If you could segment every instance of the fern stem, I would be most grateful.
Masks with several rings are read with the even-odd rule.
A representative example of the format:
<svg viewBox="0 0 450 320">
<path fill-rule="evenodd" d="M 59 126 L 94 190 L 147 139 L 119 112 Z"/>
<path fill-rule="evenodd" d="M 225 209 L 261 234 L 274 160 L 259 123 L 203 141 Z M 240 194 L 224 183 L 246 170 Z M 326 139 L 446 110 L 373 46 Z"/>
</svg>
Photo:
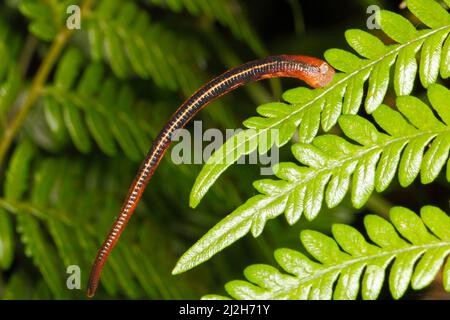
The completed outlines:
<svg viewBox="0 0 450 320">
<path fill-rule="evenodd" d="M 19 111 L 11 121 L 9 126 L 5 129 L 0 146 L 0 165 L 1 165 L 10 146 L 26 119 L 29 112 L 39 97 L 42 89 L 52 69 L 73 32 L 73 30 L 64 27 L 56 36 L 50 48 L 32 81 L 30 89 Z M 84 0 L 81 7 L 81 12 L 87 11 L 92 4 L 93 0 Z"/>
</svg>

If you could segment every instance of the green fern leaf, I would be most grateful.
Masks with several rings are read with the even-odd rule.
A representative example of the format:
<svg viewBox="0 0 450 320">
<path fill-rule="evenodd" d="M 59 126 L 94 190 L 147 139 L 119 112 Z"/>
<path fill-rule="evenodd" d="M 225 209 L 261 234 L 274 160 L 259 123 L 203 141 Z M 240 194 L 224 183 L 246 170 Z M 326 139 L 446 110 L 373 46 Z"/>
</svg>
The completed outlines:
<svg viewBox="0 0 450 320">
<path fill-rule="evenodd" d="M 438 28 L 450 24 L 450 17 L 448 13 L 438 2 L 431 0 L 408 0 L 407 3 L 408 8 L 426 25 L 431 28 Z"/>
<path fill-rule="evenodd" d="M 245 154 L 242 145 L 251 140 L 258 141 L 266 141 L 258 138 L 272 130 L 283 131 L 282 139 L 274 142 L 278 146 L 282 146 L 289 141 L 288 134 L 294 135 L 293 127 L 299 127 L 299 142 L 310 143 L 317 133 L 321 122 L 323 130 L 328 131 L 337 121 L 340 114 L 357 114 L 362 101 L 368 114 L 374 112 L 382 103 L 388 88 L 391 68 L 394 67 L 394 87 L 398 96 L 408 95 L 412 92 L 415 79 L 418 71 L 422 85 L 427 88 L 436 81 L 439 73 L 443 76 L 448 74 L 446 62 L 448 58 L 449 45 L 447 40 L 450 32 L 450 15 L 435 0 L 413 0 L 408 2 L 409 8 L 417 17 L 432 29 L 416 30 L 413 25 L 404 18 L 389 11 L 380 11 L 380 25 L 382 30 L 398 44 L 385 45 L 376 37 L 362 30 L 348 30 L 345 35 L 348 43 L 359 55 L 339 49 L 330 49 L 325 54 L 327 61 L 336 69 L 343 72 L 336 75 L 332 83 L 327 88 L 312 90 L 300 87 L 284 93 L 283 98 L 287 103 L 280 104 L 280 113 L 273 110 L 270 114 L 260 113 L 260 117 L 253 117 L 243 123 L 248 129 L 257 129 L 256 132 L 240 135 L 247 138 L 236 144 L 232 141 L 226 142 L 228 154 L 236 153 L 235 159 Z M 201 171 L 191 190 L 190 205 L 195 207 L 218 178 L 233 162 L 214 163 L 214 154 Z M 408 184 L 415 172 L 411 176 L 400 179 L 403 184 Z M 420 52 L 420 69 L 415 57 Z M 368 81 L 367 92 L 364 96 L 364 84 Z M 265 145 L 261 150 L 268 150 L 272 145 Z M 414 150 L 419 151 L 421 146 L 419 143 Z M 223 152 L 223 148 L 217 151 Z"/>
<path fill-rule="evenodd" d="M 0 67 L 0 119 L 6 123 L 5 116 L 10 109 L 19 92 L 21 83 L 21 77 L 19 68 L 16 61 L 19 53 L 22 48 L 22 41 L 20 36 L 16 35 L 4 21 L 0 21 L 0 57 L 2 61 L 2 65 Z"/>
<path fill-rule="evenodd" d="M 263 180 L 263 184 L 256 182 L 255 186 L 262 193 L 251 198 L 209 231 L 180 258 L 173 272 L 180 273 L 187 270 L 208 259 L 216 253 L 242 237 L 251 229 L 253 236 L 258 236 L 267 221 L 276 217 L 284 212 L 289 223 L 295 223 L 303 213 L 308 220 L 314 220 L 321 208 L 324 195 L 328 207 L 337 206 L 347 192 L 351 177 L 353 177 L 351 197 L 354 208 L 362 207 L 375 189 L 379 192 L 385 190 L 391 182 L 397 170 L 400 184 L 405 187 L 412 183 L 420 172 L 422 183 L 430 183 L 436 179 L 449 157 L 450 143 L 450 127 L 435 117 L 432 109 L 419 99 L 411 96 L 404 96 L 397 99 L 398 112 L 382 104 L 373 114 L 375 121 L 386 133 L 381 132 L 368 120 L 356 115 L 344 115 L 339 118 L 339 125 L 346 136 L 358 144 L 351 143 L 337 136 L 325 135 L 315 138 L 311 144 L 298 143 L 292 147 L 292 153 L 303 166 L 298 166 L 291 163 L 281 163 L 273 169 L 280 181 Z M 433 103 L 440 97 L 450 94 L 449 90 L 439 85 L 435 84 L 430 86 L 429 95 Z M 437 104 L 436 111 L 442 113 L 445 119 L 448 115 L 441 102 Z M 260 188 L 271 184 L 272 188 Z M 425 151 L 426 145 L 430 145 L 429 149 Z"/>
<path fill-rule="evenodd" d="M 21 239 L 25 246 L 27 255 L 33 257 L 34 261 L 53 294 L 56 298 L 63 299 L 68 297 L 67 289 L 63 285 L 64 282 L 62 278 L 64 268 L 60 264 L 52 247 L 49 246 L 41 230 L 38 221 L 30 215 L 24 214 L 20 214 L 17 219 L 17 229 L 22 234 Z"/>
<path fill-rule="evenodd" d="M 229 27 L 235 36 L 245 41 L 246 44 L 250 46 L 257 55 L 266 55 L 266 51 L 248 22 L 239 3 L 235 1 L 223 0 L 210 1 L 206 0 L 173 0 L 169 1 L 159 0 L 147 0 L 148 2 L 161 7 L 168 8 L 176 12 L 180 12 L 184 8 L 191 14 L 195 16 L 204 15 L 218 21 L 223 25 Z"/>
<path fill-rule="evenodd" d="M 390 215 L 392 224 L 374 214 L 366 216 L 364 222 L 367 234 L 372 243 L 365 240 L 364 236 L 351 226 L 336 223 L 332 229 L 333 239 L 315 231 L 306 230 L 301 233 L 302 244 L 315 261 L 299 252 L 289 249 L 279 249 L 275 251 L 275 259 L 287 274 L 282 273 L 275 268 L 267 265 L 252 265 L 245 269 L 244 273 L 248 281 L 235 280 L 226 284 L 225 289 L 234 299 L 323 299 L 354 300 L 361 291 L 363 299 L 377 299 L 383 285 L 388 266 L 392 265 L 389 272 L 389 289 L 395 299 L 401 298 L 410 285 L 415 290 L 423 289 L 431 283 L 444 264 L 444 260 L 450 252 L 450 217 L 436 207 L 426 206 L 421 209 L 420 217 L 408 209 L 401 207 L 391 208 Z M 220 299 L 225 297 L 214 295 L 207 295 L 202 299 Z M 444 275 L 448 270 L 448 262 L 444 267 Z M 448 283 L 444 283 L 444 288 L 449 291 Z"/>
<path fill-rule="evenodd" d="M 50 207 L 51 201 L 51 194 L 58 194 L 56 206 L 60 206 L 62 202 L 69 205 L 70 201 L 63 195 L 67 189 L 67 193 L 73 194 L 71 191 L 74 184 L 73 179 L 77 179 L 78 175 L 74 173 L 80 173 L 75 166 L 68 168 L 67 162 L 65 163 L 52 160 L 42 162 L 40 166 L 34 173 L 33 189 L 31 199 L 33 204 L 42 208 L 46 207 Z M 49 231 L 54 241 L 60 257 L 63 263 L 66 268 L 71 265 L 79 265 L 82 259 L 79 255 L 81 248 L 76 241 L 73 241 L 75 234 L 65 223 L 56 219 L 47 219 L 46 223 Z M 64 180 L 60 179 L 64 176 Z"/>
<path fill-rule="evenodd" d="M 74 143 L 78 150 L 83 153 L 89 153 L 92 147 L 90 137 L 86 127 L 82 120 L 82 117 L 80 112 L 76 105 L 70 101 L 61 101 L 63 104 L 63 115 L 65 124 Z"/>
<path fill-rule="evenodd" d="M 59 266 L 52 248 L 46 242 L 35 217 L 27 214 L 20 214 L 17 219 L 17 230 L 22 234 L 21 239 L 26 248 L 26 254 L 32 257 L 54 295 L 59 298 L 64 298 L 68 296 L 66 291 L 62 285 L 61 277 L 57 275 L 63 274 L 57 270 L 62 270 Z M 5 184 L 5 198 L 9 200 L 19 200 L 23 197 L 25 190 L 28 190 L 28 182 L 31 160 L 33 159 L 34 149 L 30 143 L 24 141 L 16 150 L 10 163 Z"/>
<path fill-rule="evenodd" d="M 34 174 L 31 189 L 31 202 L 22 202 L 10 200 L 2 200 L 1 205 L 9 211 L 14 212 L 17 216 L 18 225 L 17 229 L 22 235 L 22 240 L 25 244 L 27 254 L 32 257 L 54 297 L 59 298 L 69 298 L 68 292 L 64 285 L 65 281 L 61 278 L 65 273 L 64 266 L 77 265 L 84 270 L 88 269 L 93 255 L 97 249 L 97 242 L 99 234 L 86 225 L 86 221 L 79 216 L 86 213 L 85 207 L 91 207 L 95 202 L 87 197 L 81 197 L 72 190 L 81 188 L 80 176 L 85 177 L 85 169 L 80 163 L 67 160 L 46 159 L 38 164 L 38 169 Z M 112 295 L 117 295 L 119 287 L 129 298 L 136 298 L 143 296 L 134 277 L 133 270 L 127 267 L 124 261 L 125 252 L 119 248 L 119 252 L 111 256 L 111 265 L 104 270 L 103 283 L 106 291 Z M 141 274 L 138 278 L 140 285 L 149 287 L 153 282 L 154 276 Z M 137 265 L 137 256 L 127 257 L 127 263 Z M 47 231 L 55 245 L 56 249 L 42 231 L 44 227 Z M 20 171 L 28 181 L 29 172 L 20 166 Z M 104 229 L 108 228 L 110 220 L 104 220 Z M 117 209 L 116 204 L 113 208 L 101 209 L 110 212 Z M 71 214 L 61 213 L 66 210 L 70 206 Z M 87 281 L 86 274 L 82 273 L 82 281 Z M 142 254 L 138 257 L 148 260 L 148 256 Z M 99 188 L 93 184 L 92 188 Z M 110 199 L 115 197 L 112 193 Z M 122 275 L 117 277 L 118 272 Z"/>
<path fill-rule="evenodd" d="M 9 213 L 2 209 L 0 212 L 0 268 L 3 270 L 8 270 L 11 266 L 13 262 L 14 254 L 14 234 L 13 223 L 11 217 Z"/>
</svg>

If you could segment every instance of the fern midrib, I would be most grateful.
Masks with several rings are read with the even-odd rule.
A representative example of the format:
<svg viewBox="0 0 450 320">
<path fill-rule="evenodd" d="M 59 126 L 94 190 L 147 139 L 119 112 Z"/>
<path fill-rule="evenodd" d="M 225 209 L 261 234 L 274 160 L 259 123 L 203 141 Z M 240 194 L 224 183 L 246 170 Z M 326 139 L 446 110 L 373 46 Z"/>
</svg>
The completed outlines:
<svg viewBox="0 0 450 320">
<path fill-rule="evenodd" d="M 424 252 L 436 248 L 442 248 L 448 246 L 448 250 L 450 251 L 450 241 L 446 241 L 444 242 L 438 242 L 430 244 L 418 245 L 413 244 L 405 248 L 397 249 L 391 251 L 387 251 L 372 255 L 364 257 L 360 257 L 353 259 L 347 260 L 342 263 L 328 268 L 322 269 L 313 275 L 300 279 L 296 276 L 297 283 L 294 285 L 288 286 L 278 290 L 272 291 L 274 293 L 270 295 L 274 300 L 279 296 L 285 295 L 292 291 L 300 288 L 301 286 L 313 281 L 337 270 L 340 270 L 339 273 L 345 269 L 353 265 L 357 264 L 361 262 L 366 262 L 365 265 L 371 260 L 392 256 L 391 259 L 396 257 L 401 254 L 416 251 L 422 251 Z M 381 250 L 385 249 L 377 247 Z M 448 252 L 445 253 L 448 255 Z"/>
<path fill-rule="evenodd" d="M 367 70 L 371 68 L 378 63 L 391 56 L 398 53 L 401 49 L 405 48 L 415 43 L 423 40 L 443 30 L 448 29 L 450 30 L 450 25 L 445 26 L 432 30 L 412 40 L 405 43 L 396 45 L 394 49 L 390 51 L 369 63 L 362 68 L 354 71 L 324 90 L 324 91 L 305 104 L 300 106 L 299 108 L 288 115 L 279 119 L 269 126 L 263 129 L 256 130 L 257 134 L 249 135 L 247 140 L 241 142 L 237 144 L 235 148 L 225 153 L 226 157 L 235 152 L 235 150 L 239 150 L 239 146 L 245 145 L 246 141 L 251 141 L 267 131 L 275 128 L 292 117 L 301 112 L 308 107 L 312 105 L 316 102 L 321 99 L 329 93 L 351 79 L 353 77 L 362 73 Z M 294 105 L 295 108 L 299 105 Z"/>
</svg>

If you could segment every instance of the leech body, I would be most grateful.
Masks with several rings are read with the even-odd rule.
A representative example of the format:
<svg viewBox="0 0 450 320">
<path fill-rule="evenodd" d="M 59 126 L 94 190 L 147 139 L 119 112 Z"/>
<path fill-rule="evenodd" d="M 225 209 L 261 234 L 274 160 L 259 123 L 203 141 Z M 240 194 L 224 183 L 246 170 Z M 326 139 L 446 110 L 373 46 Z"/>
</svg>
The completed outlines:
<svg viewBox="0 0 450 320">
<path fill-rule="evenodd" d="M 146 186 L 171 143 L 171 140 L 177 129 L 183 128 L 199 111 L 212 101 L 232 90 L 244 84 L 262 79 L 276 77 L 291 77 L 301 79 L 312 87 L 322 87 L 331 82 L 335 71 L 325 62 L 319 59 L 311 57 L 291 55 L 279 55 L 249 62 L 228 71 L 210 81 L 196 92 L 179 107 L 161 131 L 154 142 L 130 188 L 120 212 L 104 242 L 97 254 L 91 272 L 88 287 L 88 296 L 91 297 L 95 294 L 103 267 L 111 251 L 119 238 L 136 207 Z"/>
</svg>

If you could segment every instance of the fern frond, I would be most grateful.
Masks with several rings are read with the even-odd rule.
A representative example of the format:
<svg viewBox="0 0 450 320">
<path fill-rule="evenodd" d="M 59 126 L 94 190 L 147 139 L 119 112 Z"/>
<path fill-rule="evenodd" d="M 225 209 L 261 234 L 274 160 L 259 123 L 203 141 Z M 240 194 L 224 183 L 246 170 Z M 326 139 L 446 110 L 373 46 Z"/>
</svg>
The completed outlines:
<svg viewBox="0 0 450 320">
<path fill-rule="evenodd" d="M 32 258 L 52 296 L 56 298 L 83 297 L 83 292 L 78 290 L 70 291 L 65 286 L 66 268 L 70 265 L 78 265 L 81 270 L 81 283 L 86 283 L 89 269 L 103 234 L 110 227 L 111 219 L 110 213 L 119 210 L 120 204 L 117 194 L 123 179 L 124 163 L 111 164 L 109 169 L 99 163 L 95 165 L 72 158 L 43 157 L 32 144 L 25 141 L 20 143 L 14 152 L 8 168 L 4 189 L 4 197 L 0 199 L 0 213 L 9 215 L 13 213 L 16 217 L 17 229 L 25 246 L 26 255 Z M 145 292 L 148 298 L 177 298 L 176 288 L 180 283 L 169 286 L 170 281 L 160 268 L 161 262 L 153 259 L 151 251 L 146 250 L 149 240 L 139 243 L 131 236 L 138 233 L 137 229 L 124 239 L 112 255 L 102 277 L 102 286 L 109 296 L 116 296 L 120 293 L 128 298 L 140 298 Z M 11 246 L 1 248 L 13 250 L 16 245 L 14 235 L 11 239 Z M 2 237 L 6 235 L 3 231 L 8 225 L 0 225 Z M 102 196 L 98 197 L 98 190 L 102 190 Z M 73 190 L 83 190 L 82 194 Z M 138 224 L 133 228 L 141 228 Z M 13 257 L 13 252 L 8 254 Z"/>
<path fill-rule="evenodd" d="M 17 58 L 22 47 L 22 39 L 14 33 L 8 25 L 4 22 L 3 17 L 1 17 L 0 24 L 0 58 L 2 62 L 0 66 L 0 121 L 2 126 L 6 124 L 6 114 L 10 109 L 19 92 L 21 80 L 20 71 L 17 65 Z"/>
<path fill-rule="evenodd" d="M 363 299 L 377 299 L 383 286 L 389 265 L 389 290 L 396 300 L 404 295 L 410 284 L 414 290 L 423 289 L 432 282 L 443 265 L 446 258 L 450 252 L 450 217 L 437 207 L 425 206 L 420 210 L 420 217 L 408 209 L 401 207 L 393 207 L 390 212 L 391 223 L 376 215 L 365 216 L 364 223 L 368 237 L 372 242 L 366 241 L 363 235 L 353 227 L 342 224 L 335 224 L 332 228 L 333 239 L 319 232 L 308 230 L 302 231 L 300 237 L 304 247 L 314 260 L 299 252 L 291 249 L 279 249 L 275 251 L 275 259 L 288 275 L 269 265 L 252 265 L 245 269 L 244 273 L 248 281 L 235 280 L 226 284 L 225 289 L 235 299 L 308 299 L 315 300 L 322 299 L 352 300 L 357 298 L 360 291 Z M 450 260 L 447 259 L 443 271 L 444 276 L 443 283 L 445 291 L 450 292 Z M 215 299 L 226 298 L 217 295 L 206 295 L 203 299 Z"/>
<path fill-rule="evenodd" d="M 398 95 L 407 95 L 411 93 L 418 68 L 422 85 L 426 88 L 437 80 L 440 71 L 442 78 L 447 78 L 450 74 L 449 54 L 450 42 L 448 35 L 450 31 L 450 14 L 433 0 L 409 0 L 408 4 L 410 11 L 429 28 L 418 31 L 408 20 L 399 15 L 388 11 L 380 11 L 380 25 L 382 30 L 398 44 L 386 45 L 378 38 L 362 30 L 348 30 L 345 35 L 348 43 L 359 55 L 340 49 L 330 49 L 324 54 L 327 61 L 336 69 L 343 72 L 336 75 L 334 80 L 326 89 L 314 89 L 300 88 L 287 91 L 282 98 L 288 103 L 278 103 L 260 106 L 257 110 L 260 116 L 244 120 L 244 126 L 248 128 L 224 143 L 205 164 L 191 191 L 190 206 L 196 207 L 209 189 L 224 171 L 242 156 L 257 150 L 262 155 L 274 145 L 279 147 L 287 144 L 298 129 L 300 142 L 309 143 L 317 135 L 320 125 L 325 132 L 332 128 L 341 114 L 356 114 L 363 102 L 367 112 L 372 113 L 381 105 L 387 91 L 390 77 L 390 70 L 394 66 L 394 86 Z M 417 67 L 416 55 L 420 52 L 420 68 Z M 364 85 L 368 81 L 368 88 L 364 98 Z M 279 135 L 270 135 L 274 129 Z"/>
<path fill-rule="evenodd" d="M 117 154 L 116 141 L 123 150 L 126 156 L 133 160 L 137 161 L 141 159 L 147 148 L 149 139 L 147 130 L 141 126 L 135 125 L 140 123 L 133 114 L 137 114 L 133 108 L 138 105 L 129 87 L 123 85 L 113 77 L 107 76 L 101 63 L 91 63 L 79 75 L 83 60 L 82 55 L 78 50 L 71 48 L 64 54 L 56 70 L 54 82 L 46 87 L 44 93 L 44 111 L 47 122 L 55 138 L 61 143 L 65 142 L 68 134 L 79 151 L 83 153 L 88 153 L 92 149 L 91 136 L 105 154 L 111 156 Z"/>
<path fill-rule="evenodd" d="M 26 173 L 29 159 L 32 153 L 32 148 L 30 144 L 25 143 L 16 149 L 14 156 L 11 161 L 10 169 L 4 184 L 4 198 L 12 200 L 16 200 L 22 197 L 27 187 L 26 180 Z M 14 255 L 14 236 L 13 223 L 10 215 L 6 210 L 0 209 L 0 266 L 3 270 L 7 270 L 12 266 Z"/>
<path fill-rule="evenodd" d="M 346 136 L 359 144 L 355 144 L 333 134 L 316 137 L 311 144 L 299 143 L 292 147 L 293 155 L 305 166 L 299 166 L 293 163 L 280 163 L 274 169 L 276 176 L 282 180 L 263 179 L 255 182 L 254 186 L 261 194 L 254 196 L 217 224 L 181 257 L 173 272 L 178 273 L 189 269 L 208 259 L 249 232 L 255 237 L 261 234 L 267 221 L 284 213 L 289 224 L 295 224 L 303 213 L 308 220 L 314 219 L 320 211 L 324 197 L 329 208 L 333 207 L 340 203 L 348 191 L 352 176 L 352 202 L 354 207 L 361 208 L 375 189 L 379 192 L 384 191 L 392 181 L 398 168 L 399 183 L 404 187 L 412 183 L 420 171 L 422 183 L 430 183 L 436 178 L 448 159 L 450 147 L 450 110 L 446 104 L 450 96 L 450 91 L 441 85 L 435 84 L 429 87 L 428 94 L 432 109 L 419 99 L 411 96 L 398 97 L 397 103 L 400 113 L 385 105 L 381 105 L 373 114 L 374 121 L 387 133 L 380 132 L 370 121 L 356 115 L 345 115 L 340 117 L 339 124 Z M 434 108 L 440 119 L 433 114 Z M 429 148 L 425 151 L 427 144 Z"/>
<path fill-rule="evenodd" d="M 0 209 L 0 268 L 3 270 L 8 270 L 11 266 L 13 262 L 14 252 L 14 229 L 12 220 L 10 214 L 4 210 Z"/>
<path fill-rule="evenodd" d="M 94 60 L 106 59 L 114 72 L 120 78 L 124 78 L 130 75 L 130 69 L 143 78 L 152 78 L 159 87 L 175 90 L 180 88 L 188 93 L 194 90 L 199 81 L 195 76 L 200 70 L 193 67 L 192 61 L 198 61 L 204 57 L 204 53 L 200 46 L 195 43 L 194 39 L 188 41 L 181 39 L 175 34 L 166 29 L 160 24 L 152 24 L 149 13 L 140 9 L 133 1 L 102 0 L 97 4 L 87 22 L 87 27 L 91 54 Z"/>
<path fill-rule="evenodd" d="M 203 15 L 218 21 L 223 25 L 229 27 L 233 34 L 237 37 L 245 41 L 253 50 L 257 55 L 266 55 L 266 51 L 254 31 L 248 23 L 247 20 L 239 3 L 235 1 L 223 0 L 210 1 L 206 0 L 173 0 L 169 1 L 161 0 L 148 0 L 146 1 L 158 6 L 168 8 L 176 12 L 186 9 L 191 14 L 195 16 Z"/>
<path fill-rule="evenodd" d="M 17 299 L 20 297 L 29 297 L 28 291 L 31 286 L 29 284 L 26 280 L 25 274 L 21 273 L 18 272 L 13 274 L 8 282 L 5 286 L 6 290 L 5 291 L 0 297 L 4 300 L 12 300 L 16 298 Z"/>
<path fill-rule="evenodd" d="M 65 273 L 65 266 L 76 265 L 82 269 L 82 281 L 85 283 L 90 263 L 97 246 L 97 235 L 88 227 L 80 222 L 76 223 L 69 214 L 55 214 L 55 209 L 43 209 L 52 206 L 64 206 L 65 210 L 71 201 L 68 197 L 78 200 L 72 209 L 73 215 L 78 212 L 73 208 L 79 208 L 80 202 L 86 201 L 85 198 L 75 197 L 73 191 L 74 181 L 79 181 L 79 175 L 74 175 L 72 180 L 70 175 L 64 174 L 74 169 L 72 165 L 51 160 L 42 162 L 34 176 L 32 188 L 32 199 L 30 203 L 9 201 L 2 200 L 2 207 L 6 207 L 17 215 L 18 228 L 27 247 L 28 255 L 32 256 L 47 284 L 56 298 L 67 298 L 71 293 L 64 286 L 65 281 L 61 278 Z M 112 256 L 111 267 L 105 270 L 104 286 L 109 295 L 116 295 L 119 287 L 130 298 L 139 298 L 139 290 L 129 268 L 123 267 L 123 253 Z M 46 227 L 54 243 L 44 236 L 41 225 Z M 52 203 L 52 197 L 56 192 L 58 196 L 56 204 Z M 62 193 L 69 190 L 71 195 Z M 113 274 L 120 274 L 118 278 Z M 70 166 L 71 170 L 66 169 Z"/>
<path fill-rule="evenodd" d="M 19 7 L 20 12 L 30 20 L 29 31 L 37 37 L 45 41 L 52 41 L 65 24 L 67 16 L 66 12 L 69 5 L 77 4 L 77 1 L 67 0 L 53 1 L 31 0 L 20 0 Z"/>
</svg>

